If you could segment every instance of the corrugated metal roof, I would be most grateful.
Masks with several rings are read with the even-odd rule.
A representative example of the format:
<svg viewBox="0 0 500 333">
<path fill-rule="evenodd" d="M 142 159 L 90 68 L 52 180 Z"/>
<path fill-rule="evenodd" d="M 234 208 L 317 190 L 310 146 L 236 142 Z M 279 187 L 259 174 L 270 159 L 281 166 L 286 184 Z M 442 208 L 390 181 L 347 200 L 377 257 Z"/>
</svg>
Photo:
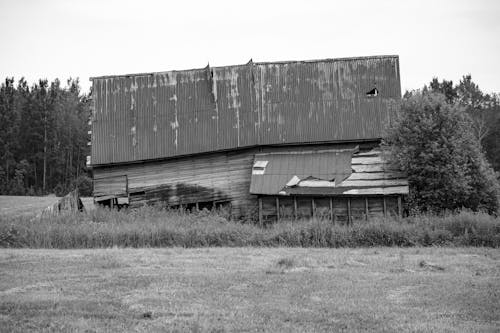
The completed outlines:
<svg viewBox="0 0 500 333">
<path fill-rule="evenodd" d="M 91 164 L 96 165 L 146 160 L 259 145 L 366 140 L 380 138 L 395 109 L 395 101 L 401 97 L 398 56 L 380 56 L 371 57 L 335 59 L 295 62 L 251 63 L 244 65 L 144 74 L 93 78 L 92 152 Z M 375 97 L 365 96 L 375 85 L 380 94 Z"/>
<path fill-rule="evenodd" d="M 284 189 L 287 183 L 295 177 L 303 180 L 311 177 L 317 179 L 340 182 L 346 178 L 351 174 L 351 156 L 354 150 L 335 150 L 321 151 L 256 154 L 251 178 L 250 193 L 255 194 L 259 194 L 276 195 Z M 267 165 L 261 174 L 258 166 L 260 161 L 267 161 Z"/>
<path fill-rule="evenodd" d="M 318 196 L 339 195 L 382 195 L 409 194 L 408 182 L 405 174 L 392 168 L 383 157 L 382 152 L 376 149 L 368 152 L 359 153 L 354 150 L 330 151 L 324 151 L 305 153 L 257 154 L 254 159 L 255 165 L 260 161 L 269 161 L 263 172 L 252 172 L 250 193 L 264 195 L 314 195 Z"/>
</svg>

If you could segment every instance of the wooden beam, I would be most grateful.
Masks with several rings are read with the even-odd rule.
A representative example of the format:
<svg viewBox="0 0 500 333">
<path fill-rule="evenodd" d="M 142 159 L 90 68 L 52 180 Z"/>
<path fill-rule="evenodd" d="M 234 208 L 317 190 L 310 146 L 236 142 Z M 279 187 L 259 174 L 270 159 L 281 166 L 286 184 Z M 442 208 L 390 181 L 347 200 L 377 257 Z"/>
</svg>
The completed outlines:
<svg viewBox="0 0 500 333">
<path fill-rule="evenodd" d="M 259 206 L 258 211 L 259 209 L 258 215 L 259 213 L 259 223 L 261 227 L 263 226 L 263 222 L 262 209 L 262 197 L 259 197 L 258 200 Z"/>
<path fill-rule="evenodd" d="M 293 197 L 294 203 L 294 219 L 297 220 L 298 218 L 298 210 L 296 197 L 295 196 Z"/>
<path fill-rule="evenodd" d="M 399 217 L 402 217 L 402 201 L 401 196 L 398 196 L 397 199 L 398 209 L 398 213 Z"/>
<path fill-rule="evenodd" d="M 276 197 L 276 212 L 277 222 L 279 222 L 280 218 L 280 212 L 279 201 L 279 197 Z"/>
<path fill-rule="evenodd" d="M 316 207 L 314 198 L 311 198 L 312 215 L 313 218 L 315 218 L 316 214 Z"/>
<path fill-rule="evenodd" d="M 387 215 L 387 209 L 386 202 L 386 198 L 387 197 L 383 196 L 383 213 L 385 218 Z"/>
<path fill-rule="evenodd" d="M 329 198 L 330 212 L 330 219 L 333 224 L 335 224 L 334 214 L 333 209 L 333 198 L 331 197 Z"/>
<path fill-rule="evenodd" d="M 351 219 L 351 200 L 349 196 L 347 199 L 347 220 L 348 224 L 351 224 L 352 220 Z"/>
<path fill-rule="evenodd" d="M 368 220 L 369 207 L 368 206 L 368 197 L 365 197 L 365 220 Z"/>
</svg>

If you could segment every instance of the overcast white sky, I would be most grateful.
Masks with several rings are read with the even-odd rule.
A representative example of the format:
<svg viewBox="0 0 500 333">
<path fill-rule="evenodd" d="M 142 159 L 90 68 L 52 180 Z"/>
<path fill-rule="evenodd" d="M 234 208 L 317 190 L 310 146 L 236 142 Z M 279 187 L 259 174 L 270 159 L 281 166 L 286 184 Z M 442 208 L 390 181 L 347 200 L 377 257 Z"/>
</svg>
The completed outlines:
<svg viewBox="0 0 500 333">
<path fill-rule="evenodd" d="M 421 87 L 435 76 L 458 82 L 462 75 L 469 73 L 482 90 L 488 92 L 500 92 L 500 0 L 442 1 L 437 0 L 425 1 L 370 0 L 356 1 L 228 1 L 200 1 L 180 0 L 176 1 L 70 0 L 0 0 L 0 80 L 10 75 L 18 79 L 24 75 L 30 83 L 39 78 L 60 78 L 63 82 L 69 77 L 79 77 L 85 92 L 90 88 L 89 76 L 195 68 L 246 63 L 251 57 L 255 61 L 301 60 L 372 55 L 399 54 L 403 90 Z"/>
</svg>

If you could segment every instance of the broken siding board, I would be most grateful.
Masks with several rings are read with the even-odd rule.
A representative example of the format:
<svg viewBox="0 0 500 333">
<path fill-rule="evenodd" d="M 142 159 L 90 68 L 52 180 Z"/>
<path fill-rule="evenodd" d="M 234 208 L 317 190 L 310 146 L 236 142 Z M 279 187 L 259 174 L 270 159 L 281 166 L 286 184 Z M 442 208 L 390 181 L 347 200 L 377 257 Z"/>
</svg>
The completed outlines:
<svg viewBox="0 0 500 333">
<path fill-rule="evenodd" d="M 341 192 L 345 195 L 379 195 L 402 194 L 408 194 L 409 190 L 408 186 L 394 186 L 396 187 L 378 188 L 372 188 L 354 189 L 350 189 L 343 192 Z"/>
<path fill-rule="evenodd" d="M 353 157 L 376 157 L 381 155 L 383 153 L 379 150 L 376 150 L 375 149 L 365 152 L 356 153 Z"/>
<path fill-rule="evenodd" d="M 353 172 L 401 172 L 401 170 L 398 170 L 395 166 L 385 163 L 382 163 L 378 164 L 364 164 L 352 165 L 351 168 Z"/>
<path fill-rule="evenodd" d="M 346 180 L 346 181 L 355 180 L 373 180 L 378 179 L 376 180 L 385 179 L 390 179 L 407 178 L 405 177 L 405 173 L 401 172 L 388 171 L 386 172 L 355 172 L 350 175 Z"/>
<path fill-rule="evenodd" d="M 370 157 L 356 157 L 356 155 L 353 155 L 352 158 L 351 164 L 354 165 L 366 165 L 379 164 L 384 163 L 381 157 L 380 156 Z"/>
<path fill-rule="evenodd" d="M 377 180 L 379 179 L 373 180 L 349 180 L 349 179 L 345 181 L 341 183 L 342 184 L 338 187 L 376 187 L 399 186 L 404 186 L 408 185 L 408 180 L 406 179 L 391 179 Z"/>
</svg>

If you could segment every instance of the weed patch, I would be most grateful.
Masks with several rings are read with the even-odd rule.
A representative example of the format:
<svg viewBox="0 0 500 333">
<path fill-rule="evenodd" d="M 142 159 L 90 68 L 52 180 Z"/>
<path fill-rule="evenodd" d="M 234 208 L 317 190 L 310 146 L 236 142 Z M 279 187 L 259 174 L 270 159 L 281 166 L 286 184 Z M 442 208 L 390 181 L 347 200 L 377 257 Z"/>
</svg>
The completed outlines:
<svg viewBox="0 0 500 333">
<path fill-rule="evenodd" d="M 51 217 L 34 217 L 20 216 L 16 217 L 0 216 L 0 247 L 61 248 L 157 247 L 223 247 L 260 246 L 275 247 L 279 246 L 296 247 L 352 247 L 397 246 L 401 247 L 447 245 L 500 247 L 500 218 L 483 213 L 475 213 L 467 211 L 443 216 L 423 215 L 401 219 L 389 217 L 355 221 L 349 225 L 336 225 L 327 220 L 284 221 L 262 228 L 252 223 L 244 221 L 232 221 L 219 213 L 205 211 L 190 213 L 153 207 L 144 207 L 140 209 L 128 211 L 116 211 L 105 209 L 97 209 L 90 212 Z"/>
</svg>

